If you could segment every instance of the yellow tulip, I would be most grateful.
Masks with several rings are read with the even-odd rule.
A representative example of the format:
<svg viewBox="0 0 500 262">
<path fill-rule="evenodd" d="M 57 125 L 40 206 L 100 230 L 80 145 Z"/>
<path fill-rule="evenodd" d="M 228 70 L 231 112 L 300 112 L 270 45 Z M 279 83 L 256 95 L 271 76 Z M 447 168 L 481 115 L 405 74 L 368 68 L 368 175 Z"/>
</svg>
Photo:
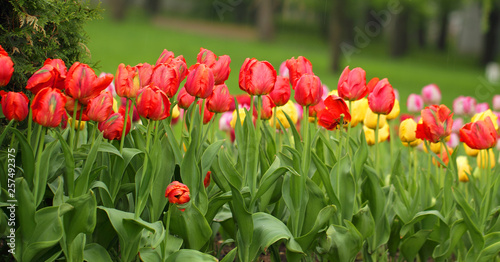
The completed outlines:
<svg viewBox="0 0 500 262">
<path fill-rule="evenodd" d="M 470 165 L 469 166 L 468 158 L 465 156 L 458 156 L 456 160 L 457 162 L 458 174 L 460 183 L 461 182 L 468 182 L 469 180 L 468 175 L 472 175 L 472 169 Z"/>
<path fill-rule="evenodd" d="M 479 168 L 486 169 L 488 166 L 488 161 L 490 164 L 490 168 L 494 168 L 495 166 L 495 156 L 493 151 L 491 148 L 486 151 L 487 150 L 481 150 L 477 156 L 477 164 Z"/>
<path fill-rule="evenodd" d="M 328 93 L 329 96 L 332 95 L 338 96 L 338 91 L 337 90 L 333 90 Z"/>
<path fill-rule="evenodd" d="M 364 119 L 364 126 L 365 126 L 371 129 L 375 129 L 377 125 L 377 117 L 378 115 L 372 112 L 370 108 L 367 108 L 366 113 Z M 379 128 L 381 128 L 387 124 L 386 117 L 386 115 L 382 115 L 381 113 L 379 123 Z"/>
<path fill-rule="evenodd" d="M 400 108 L 399 101 L 396 99 L 394 103 L 394 105 L 391 111 L 386 117 L 387 120 L 391 120 L 395 119 L 399 116 L 400 112 Z"/>
<path fill-rule="evenodd" d="M 443 148 L 443 144 L 441 142 L 435 143 L 430 142 L 430 145 L 429 145 L 432 152 L 434 152 L 436 154 L 440 154 Z M 424 145 L 424 150 L 427 154 L 428 152 L 426 145 L 425 147 Z"/>
<path fill-rule="evenodd" d="M 241 125 L 243 125 L 245 117 L 246 117 L 246 113 L 244 108 L 239 108 L 238 110 L 234 110 L 232 115 L 232 119 L 230 123 L 230 125 L 234 130 L 237 120 L 237 114 L 239 114 L 240 122 L 241 120 Z"/>
<path fill-rule="evenodd" d="M 363 122 L 368 108 L 369 108 L 368 101 L 365 97 L 361 99 L 356 101 L 351 101 L 352 109 L 350 110 L 351 116 L 351 122 L 350 120 L 351 127 L 355 127 L 358 124 Z M 349 106 L 349 104 L 347 101 L 347 105 Z"/>
<path fill-rule="evenodd" d="M 417 124 L 413 119 L 409 118 L 401 122 L 399 129 L 399 135 L 400 139 L 403 144 L 412 142 L 416 140 L 416 132 Z"/>
<path fill-rule="evenodd" d="M 463 143 L 463 144 L 466 154 L 472 157 L 476 157 L 478 155 L 479 151 L 478 149 L 473 149 L 469 147 L 466 143 Z"/>
<path fill-rule="evenodd" d="M 365 126 L 363 126 L 363 128 L 365 135 L 367 143 L 370 146 L 375 144 L 375 130 L 367 127 Z M 386 123 L 383 127 L 379 129 L 378 140 L 379 143 L 386 141 L 389 137 L 389 125 Z"/>
<path fill-rule="evenodd" d="M 118 112 L 119 108 L 118 101 L 116 100 L 117 99 L 113 97 L 113 103 L 112 108 L 115 113 Z"/>
<path fill-rule="evenodd" d="M 289 116 L 293 123 L 296 124 L 298 120 L 298 114 L 297 109 L 294 104 L 290 99 L 285 105 L 278 107 L 277 106 L 276 115 L 276 119 L 275 128 L 279 129 L 281 128 L 280 123 L 285 127 L 283 128 L 289 128 L 290 124 L 285 115 L 285 113 Z M 273 118 L 271 118 L 269 122 L 272 127 L 273 125 Z"/>
<path fill-rule="evenodd" d="M 471 120 L 471 122 L 475 122 L 479 120 L 484 120 L 487 118 L 485 117 L 490 117 L 491 121 L 492 121 L 495 128 L 498 132 L 498 121 L 497 123 L 498 117 L 491 111 L 493 110 L 489 109 L 481 113 L 478 113 L 473 116 Z"/>
<path fill-rule="evenodd" d="M 171 113 L 172 118 L 178 118 L 180 115 L 180 111 L 178 106 L 177 104 L 173 107 L 172 111 L 172 115 Z"/>
<path fill-rule="evenodd" d="M 73 120 L 71 117 L 69 118 L 68 119 L 68 126 L 72 126 L 71 127 L 75 128 L 75 130 L 77 129 L 78 121 L 79 120 L 75 121 L 75 124 L 72 124 Z M 81 131 L 85 128 L 86 122 L 87 121 L 81 121 L 79 126 L 79 130 Z"/>
</svg>

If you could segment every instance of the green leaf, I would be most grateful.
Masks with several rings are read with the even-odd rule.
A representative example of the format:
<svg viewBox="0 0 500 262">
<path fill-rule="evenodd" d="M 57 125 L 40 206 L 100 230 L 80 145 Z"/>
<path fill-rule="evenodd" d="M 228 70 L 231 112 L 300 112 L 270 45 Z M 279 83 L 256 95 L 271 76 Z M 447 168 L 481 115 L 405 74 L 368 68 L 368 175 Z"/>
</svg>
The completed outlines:
<svg viewBox="0 0 500 262">
<path fill-rule="evenodd" d="M 84 165 L 82 172 L 75 182 L 75 197 L 85 194 L 88 190 L 91 182 L 90 179 L 90 174 L 94 165 L 97 155 L 102 139 L 102 133 L 100 133 L 100 134 L 96 140 L 96 141 L 90 151 Z"/>
<path fill-rule="evenodd" d="M 244 199 L 240 191 L 232 185 L 231 185 L 232 196 L 233 198 L 231 207 L 233 216 L 238 227 L 237 236 L 237 242 L 240 252 L 238 252 L 238 256 L 241 261 L 249 261 L 252 259 L 250 251 L 250 246 L 253 240 L 253 231 L 254 229 L 252 215 L 246 208 Z"/>
<path fill-rule="evenodd" d="M 170 205 L 170 208 L 168 212 L 171 212 L 170 232 L 182 238 L 187 248 L 199 250 L 206 244 L 212 235 L 212 229 L 202 213 L 192 201 L 191 201 L 181 207 L 186 210 L 182 211 L 175 205 Z"/>
<path fill-rule="evenodd" d="M 276 157 L 274 162 L 273 163 L 265 173 L 262 177 L 257 193 L 252 197 L 252 203 L 259 199 L 263 194 L 267 192 L 276 181 L 276 180 L 288 171 L 298 176 L 299 174 L 294 171 L 294 170 L 287 167 L 280 167 L 280 161 L 278 157 Z M 253 207 L 253 204 L 249 205 Z"/>
<path fill-rule="evenodd" d="M 35 169 L 34 178 L 34 183 L 33 194 L 35 198 L 35 206 L 39 206 L 43 199 L 47 185 L 48 174 L 48 170 L 49 166 L 48 164 L 52 155 L 54 149 L 57 144 L 57 141 L 50 142 L 52 143 L 47 144 L 41 155 L 40 163 L 36 163 L 35 165 L 40 165 L 40 167 Z"/>
<path fill-rule="evenodd" d="M 336 193 L 339 199 L 342 208 L 341 210 L 342 218 L 346 220 L 351 221 L 353 213 L 355 196 L 357 195 L 357 185 L 352 174 L 350 172 L 350 165 L 349 160 L 347 155 L 340 159 L 335 165 L 330 173 L 330 177 L 332 177 L 332 183 L 337 186 L 337 191 Z M 340 173 L 337 172 L 340 167 Z M 336 177 L 340 174 L 339 178 Z M 339 183 L 339 185 L 336 184 Z"/>
<path fill-rule="evenodd" d="M 90 190 L 88 193 L 75 198 L 68 199 L 66 203 L 74 207 L 69 211 L 64 214 L 63 219 L 63 225 L 65 234 L 66 242 L 69 246 L 73 241 L 80 233 L 91 234 L 96 226 L 96 211 L 97 205 L 94 193 Z"/>
<path fill-rule="evenodd" d="M 208 205 L 209 207 L 206 214 L 205 215 L 206 220 L 211 224 L 213 220 L 219 211 L 221 207 L 232 199 L 232 192 L 230 191 L 231 192 L 226 192 L 222 194 L 212 197 Z"/>
<path fill-rule="evenodd" d="M 470 206 L 465 199 L 461 192 L 453 188 L 453 194 L 458 205 L 458 209 L 461 211 L 463 218 L 468 230 L 473 243 L 473 246 L 476 253 L 480 252 L 484 246 L 484 239 L 482 234 L 479 230 L 479 228 L 476 222 L 478 218 L 474 210 Z"/>
<path fill-rule="evenodd" d="M 90 243 L 85 246 L 84 253 L 84 260 L 90 262 L 112 262 L 112 260 L 108 253 L 106 249 L 100 245 L 96 243 Z"/>
<path fill-rule="evenodd" d="M 462 218 L 454 222 L 451 228 L 449 236 L 445 236 L 446 240 L 437 245 L 433 253 L 433 257 L 437 259 L 448 258 L 452 253 L 458 243 L 462 241 L 463 234 L 467 231 L 467 227 Z"/>
<path fill-rule="evenodd" d="M 73 196 L 74 187 L 74 183 L 75 161 L 73 155 L 69 146 L 66 141 L 59 132 L 55 132 L 58 137 L 62 149 L 64 154 L 65 162 L 65 170 L 64 181 L 66 185 L 67 191 L 69 196 Z"/>
<path fill-rule="evenodd" d="M 446 221 L 439 211 L 435 210 L 426 210 L 428 211 L 423 211 L 419 212 L 414 216 L 412 220 L 406 223 L 401 229 L 400 234 L 402 237 L 406 235 L 410 230 L 412 230 L 414 225 L 419 222 L 426 218 L 430 217 L 434 217 L 440 219 L 442 223 L 446 225 Z"/>
<path fill-rule="evenodd" d="M 60 216 L 60 207 L 55 206 L 51 207 L 46 207 L 41 209 L 36 212 L 35 216 L 36 226 L 33 232 L 32 236 L 28 241 L 27 247 L 23 251 L 22 257 L 22 261 L 32 261 L 36 258 L 42 256 L 46 252 L 52 247 L 58 243 L 63 236 L 63 229 L 62 222 Z"/>
<path fill-rule="evenodd" d="M 219 262 L 233 262 L 235 260 L 237 253 L 238 248 L 236 247 L 234 248 L 230 251 L 230 252 L 226 254 L 222 260 Z"/>
<path fill-rule="evenodd" d="M 500 252 L 500 241 L 498 241 L 500 238 L 500 232 L 496 232 L 485 235 L 485 247 L 481 252 L 478 257 L 478 261 L 484 262 L 491 261 L 495 261 L 495 257 L 497 257 Z"/>
<path fill-rule="evenodd" d="M 150 196 L 150 200 L 152 204 L 149 209 L 150 213 L 150 221 L 155 221 L 159 219 L 169 199 L 164 196 L 167 185 L 172 181 L 175 169 L 175 161 L 171 147 L 166 137 L 162 136 L 160 143 L 155 143 L 151 154 L 154 170 L 155 174 L 154 179 L 152 182 L 152 190 Z"/>
<path fill-rule="evenodd" d="M 217 156 L 217 155 L 219 151 L 222 147 L 222 144 L 226 141 L 222 140 L 219 140 L 210 145 L 204 152 L 201 158 L 202 170 L 202 174 L 206 174 L 209 170 L 210 167 Z"/>
<path fill-rule="evenodd" d="M 182 249 L 169 256 L 166 261 L 167 262 L 184 262 L 188 261 L 207 262 L 217 262 L 218 260 L 214 257 L 204 253 L 202 253 L 196 250 L 186 249 Z"/>
<path fill-rule="evenodd" d="M 363 171 L 364 165 L 366 162 L 368 158 L 368 146 L 366 142 L 364 132 L 361 132 L 360 139 L 360 145 L 356 151 L 353 158 L 352 173 L 356 179 L 360 177 Z"/>
<path fill-rule="evenodd" d="M 25 178 L 20 177 L 16 179 L 16 190 L 17 192 L 16 197 L 18 201 L 18 205 L 23 208 L 16 209 L 19 223 L 20 227 L 20 231 L 23 237 L 24 241 L 28 241 L 31 237 L 34 231 L 36 226 L 35 217 L 36 208 L 33 195 L 29 188 L 28 184 Z"/>
<path fill-rule="evenodd" d="M 409 261 L 413 261 L 418 253 L 419 251 L 427 240 L 427 238 L 432 231 L 433 230 L 421 230 L 406 239 L 405 239 L 401 245 L 401 249 L 400 250 L 402 255 Z"/>
<path fill-rule="evenodd" d="M 328 205 L 330 206 L 325 206 L 319 213 L 316 218 L 316 220 L 313 226 L 309 232 L 295 239 L 300 245 L 302 248 L 302 250 L 309 250 L 309 249 L 312 244 L 317 238 L 318 233 L 320 229 L 324 228 L 328 223 L 331 218 L 332 217 L 333 217 L 337 209 L 334 205 Z"/>
<path fill-rule="evenodd" d="M 191 143 L 182 161 L 180 168 L 182 182 L 187 185 L 190 191 L 190 196 L 195 202 L 203 179 L 200 172 L 202 171 L 198 167 L 198 163 L 196 157 L 196 152 L 198 145 L 198 132 L 202 132 L 198 130 L 199 126 L 194 126 L 192 132 Z"/>
<path fill-rule="evenodd" d="M 330 261 L 353 261 L 356 257 L 362 247 L 363 241 L 362 236 L 351 222 L 343 220 L 347 227 L 345 227 L 334 225 L 330 225 L 326 233 L 326 239 L 321 241 L 320 245 L 324 249 L 329 251 L 329 255 Z"/>
<path fill-rule="evenodd" d="M 333 188 L 330 176 L 328 170 L 326 166 L 319 158 L 314 152 L 312 155 L 312 159 L 317 168 L 318 173 L 320 176 L 329 198 L 329 203 L 341 208 L 341 205 L 339 200 Z"/>
<path fill-rule="evenodd" d="M 121 249 L 121 257 L 122 261 L 130 261 L 134 259 L 138 252 L 140 243 L 141 245 L 142 231 L 145 229 L 153 232 L 152 240 L 150 245 L 158 244 L 157 242 L 162 240 L 160 236 L 165 235 L 165 231 L 159 228 L 163 229 L 162 223 L 159 221 L 152 224 L 145 222 L 141 219 L 134 219 L 134 213 L 126 212 L 110 208 L 99 206 L 98 208 L 106 212 L 113 227 L 118 235 Z"/>
<path fill-rule="evenodd" d="M 10 132 L 11 131 L 16 135 L 19 142 L 20 150 L 18 150 L 22 152 L 22 162 L 23 174 L 30 188 L 34 187 L 33 186 L 33 182 L 35 169 L 35 160 L 33 151 L 30 145 L 25 137 L 20 131 L 16 129 L 10 128 Z"/>
<path fill-rule="evenodd" d="M 221 169 L 223 175 L 230 184 L 232 186 L 238 189 L 241 189 L 243 183 L 241 174 L 237 171 L 232 162 L 227 155 L 227 151 L 223 150 L 219 155 L 219 165 Z"/>
<path fill-rule="evenodd" d="M 357 229 L 363 237 L 363 239 L 367 239 L 368 237 L 372 236 L 375 230 L 375 222 L 370 212 L 369 206 L 367 205 L 362 208 L 353 216 L 352 221 L 353 224 Z"/>
<path fill-rule="evenodd" d="M 169 142 L 173 152 L 175 158 L 175 162 L 179 165 L 182 161 L 182 153 L 178 147 L 179 143 L 177 142 L 173 133 L 171 125 L 168 124 L 168 121 L 164 120 L 161 122 L 163 123 L 165 132 L 166 132 L 167 138 Z"/>
<path fill-rule="evenodd" d="M 250 257 L 253 262 L 260 253 L 264 251 L 265 249 L 278 241 L 283 239 L 287 240 L 287 250 L 298 253 L 303 253 L 301 246 L 296 242 L 293 236 L 285 224 L 281 221 L 271 215 L 266 213 L 259 212 L 252 215 L 253 223 L 253 235 L 252 242 L 250 248 Z"/>
</svg>

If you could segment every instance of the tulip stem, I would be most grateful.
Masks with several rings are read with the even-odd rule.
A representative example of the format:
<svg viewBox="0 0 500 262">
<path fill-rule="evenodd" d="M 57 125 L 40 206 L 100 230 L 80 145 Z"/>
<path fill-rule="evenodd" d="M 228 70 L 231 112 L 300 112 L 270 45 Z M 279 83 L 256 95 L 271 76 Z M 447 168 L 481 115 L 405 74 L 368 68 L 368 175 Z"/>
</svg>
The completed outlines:
<svg viewBox="0 0 500 262">
<path fill-rule="evenodd" d="M 444 139 L 441 139 L 441 143 L 445 150 L 447 154 L 448 158 L 448 166 L 446 167 L 450 167 L 451 165 L 452 174 L 459 174 L 456 171 L 455 165 L 454 161 L 452 161 L 450 152 L 449 151 L 448 147 Z M 457 176 L 454 177 L 454 182 L 458 181 L 456 180 Z"/>
<path fill-rule="evenodd" d="M 347 126 L 347 137 L 346 146 L 347 154 L 350 154 L 350 149 L 351 149 L 349 144 L 350 142 L 351 125 L 350 121 Z M 349 100 L 349 113 L 351 116 L 351 120 L 352 118 L 352 102 L 353 101 Z M 340 125 L 343 125 L 343 123 L 340 123 Z"/>
<path fill-rule="evenodd" d="M 204 119 L 205 115 L 204 113 L 205 107 L 205 99 L 202 99 L 201 108 L 201 117 L 199 122 L 200 126 L 199 135 L 199 145 L 202 145 L 203 143 L 203 141 L 201 141 L 203 132 Z"/>
<path fill-rule="evenodd" d="M 77 113 L 78 107 L 78 102 L 76 99 L 74 102 L 74 106 L 73 115 L 71 121 L 72 119 L 70 126 L 70 140 L 69 142 L 70 148 L 73 152 L 74 148 L 74 143 L 75 131 L 73 127 L 73 125 L 75 121 Z"/>
<path fill-rule="evenodd" d="M 16 129 L 18 123 L 13 119 L 12 119 L 9 123 L 7 127 L 10 127 L 8 126 L 13 125 L 12 129 Z M 11 138 L 10 147 L 13 147 L 15 136 L 14 132 L 13 134 L 12 132 Z M 7 128 L 3 131 L 6 132 L 7 132 L 8 128 Z M 0 141 L 0 145 L 3 142 L 3 141 Z M 3 138 L 1 139 L 3 140 Z"/>
<path fill-rule="evenodd" d="M 32 109 L 30 105 L 29 110 L 28 121 L 28 125 L 27 138 L 29 144 L 32 145 L 31 139 L 32 133 L 32 121 L 33 123 L 32 114 Z"/>
<path fill-rule="evenodd" d="M 341 162 L 342 148 L 342 144 L 341 140 L 342 136 L 342 131 L 343 125 L 342 125 L 344 117 L 345 116 L 341 115 L 340 122 L 340 123 L 338 126 L 338 130 L 339 134 L 338 139 L 338 156 L 336 166 L 337 164 L 337 180 L 336 178 L 337 196 L 341 195 L 340 194 L 340 184 L 341 178 L 340 180 L 341 172 Z"/>
<path fill-rule="evenodd" d="M 38 140 L 39 144 L 37 150 L 36 160 L 35 165 L 35 174 L 39 174 L 41 165 L 46 163 L 41 163 L 41 157 L 43 150 L 45 133 L 46 129 L 42 126 L 41 125 L 38 134 L 39 139 Z M 37 199 L 38 197 L 38 187 L 40 175 L 35 175 L 33 178 L 33 183 L 34 187 L 33 195 L 35 198 L 35 207 L 39 204 Z"/>
<path fill-rule="evenodd" d="M 149 121 L 148 119 L 148 124 L 146 136 L 146 140 L 145 155 L 144 162 L 142 168 L 142 175 L 140 181 L 136 181 L 136 183 L 140 182 L 139 183 L 138 187 L 136 184 L 136 194 L 135 219 L 139 218 L 144 208 L 144 204 L 142 202 L 141 196 L 139 196 L 140 192 L 142 191 L 141 189 L 143 186 L 144 181 L 146 174 L 147 176 L 147 171 L 149 159 L 149 149 L 151 138 L 151 136 L 152 130 L 151 130 L 155 123 L 151 123 L 150 119 Z M 151 191 L 150 187 L 147 188 L 150 189 L 144 193 L 148 196 L 150 191 Z M 149 178 L 149 184 L 151 184 L 152 178 Z"/>
<path fill-rule="evenodd" d="M 375 168 L 378 173 L 379 171 L 379 163 L 378 156 L 380 151 L 379 150 L 379 128 L 380 118 L 380 114 L 377 114 L 377 120 L 375 132 Z"/>
<path fill-rule="evenodd" d="M 183 147 L 182 149 L 183 144 L 184 134 L 183 136 L 184 130 L 185 121 L 186 113 L 188 111 L 184 111 L 181 118 L 182 118 L 181 121 L 181 129 L 180 138 L 179 147 L 181 151 L 183 151 Z"/>
<path fill-rule="evenodd" d="M 76 130 L 76 135 L 75 144 L 74 146 L 76 150 L 78 147 L 79 138 L 81 122 L 84 109 L 84 108 L 82 105 L 80 112 L 79 120 L 78 121 L 78 125 L 75 119 L 75 121 L 72 121 L 72 125 L 74 122 Z"/>
<path fill-rule="evenodd" d="M 129 109 L 129 105 L 130 99 L 128 98 L 126 98 L 125 112 L 124 123 L 122 130 L 122 133 L 120 141 L 120 153 L 122 153 L 124 144 L 125 136 L 126 131 L 128 123 Z"/>
<path fill-rule="evenodd" d="M 92 131 L 91 140 L 91 148 L 93 147 L 95 140 L 95 135 L 98 123 L 94 123 Z"/>
<path fill-rule="evenodd" d="M 276 153 L 280 152 L 279 151 L 279 147 L 278 138 L 278 131 L 279 133 L 277 126 L 276 128 L 277 120 L 277 107 L 276 105 L 273 109 L 273 125 L 272 130 L 274 130 L 275 131 L 274 136 L 275 145 Z"/>
</svg>

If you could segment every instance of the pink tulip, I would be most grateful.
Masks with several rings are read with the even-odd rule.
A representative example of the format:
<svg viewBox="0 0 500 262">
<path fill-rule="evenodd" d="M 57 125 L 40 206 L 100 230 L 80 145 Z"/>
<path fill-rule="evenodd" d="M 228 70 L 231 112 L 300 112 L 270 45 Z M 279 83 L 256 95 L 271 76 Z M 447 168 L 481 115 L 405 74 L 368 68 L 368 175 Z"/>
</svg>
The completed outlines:
<svg viewBox="0 0 500 262">
<path fill-rule="evenodd" d="M 476 112 L 474 113 L 480 113 L 485 111 L 489 109 L 489 104 L 485 102 L 486 103 L 478 103 L 476 106 L 475 110 Z"/>
<path fill-rule="evenodd" d="M 221 131 L 225 131 L 230 132 L 232 129 L 230 123 L 233 117 L 233 112 L 228 112 L 230 111 L 222 113 L 219 122 L 219 128 Z"/>
<path fill-rule="evenodd" d="M 281 63 L 279 70 L 279 74 L 280 76 L 289 78 L 289 70 L 286 64 L 286 61 L 285 61 Z"/>
<path fill-rule="evenodd" d="M 408 97 L 407 102 L 407 106 L 408 112 L 413 113 L 419 113 L 423 108 L 423 97 L 417 94 L 410 94 Z"/>
<path fill-rule="evenodd" d="M 422 92 L 422 96 L 425 104 L 430 105 L 439 104 L 441 100 L 441 92 L 439 88 L 436 84 L 431 84 L 424 87 L 423 86 Z"/>
<path fill-rule="evenodd" d="M 456 133 L 451 133 L 450 138 L 450 139 L 447 143 L 448 146 L 452 148 L 454 148 L 459 145 L 460 141 L 459 135 Z"/>
<path fill-rule="evenodd" d="M 460 128 L 465 124 L 463 119 L 461 118 L 455 118 L 452 127 L 452 133 L 459 133 Z"/>
<path fill-rule="evenodd" d="M 500 110 L 500 95 L 495 95 L 493 98 L 492 104 L 493 110 L 498 111 Z"/>
<path fill-rule="evenodd" d="M 459 97 L 454 100 L 453 105 L 453 111 L 458 115 L 468 116 L 472 116 L 475 112 L 476 106 L 476 100 L 472 97 L 459 96 Z"/>
</svg>

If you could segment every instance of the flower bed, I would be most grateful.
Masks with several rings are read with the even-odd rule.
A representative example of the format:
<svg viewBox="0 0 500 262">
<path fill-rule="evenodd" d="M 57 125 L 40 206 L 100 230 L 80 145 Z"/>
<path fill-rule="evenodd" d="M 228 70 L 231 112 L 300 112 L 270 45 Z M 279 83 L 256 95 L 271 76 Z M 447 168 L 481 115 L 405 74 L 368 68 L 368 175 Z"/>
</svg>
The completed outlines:
<svg viewBox="0 0 500 262">
<path fill-rule="evenodd" d="M 399 97 L 387 78 L 367 80 L 363 69 L 346 67 L 335 90 L 329 91 L 314 73 L 312 64 L 304 57 L 292 58 L 284 62 L 277 72 L 270 62 L 247 58 L 239 70 L 239 87 L 247 94 L 232 96 L 224 83 L 230 73 L 230 56 L 219 56 L 202 47 L 195 65 L 188 67 L 183 57 L 165 50 L 154 65 L 145 63 L 134 66 L 120 64 L 116 73 L 97 76 L 88 65 L 76 62 L 68 69 L 61 59 L 50 59 L 25 83 L 29 94 L 2 91 L 2 111 L 9 123 L 0 136 L 2 147 L 2 230 L 5 250 L 18 261 L 138 261 L 254 261 L 266 254 L 278 261 L 285 255 L 288 261 L 321 261 L 386 260 L 391 258 L 444 260 L 448 259 L 490 261 L 498 259 L 500 234 L 497 154 L 498 119 L 496 114 L 470 97 L 459 97 L 451 110 L 440 103 L 441 94 L 436 84 L 423 87 L 422 95 L 412 94 L 407 101 L 408 114 L 400 115 Z M 8 85 L 13 69 L 8 53 L 0 51 L 0 85 Z"/>
</svg>

